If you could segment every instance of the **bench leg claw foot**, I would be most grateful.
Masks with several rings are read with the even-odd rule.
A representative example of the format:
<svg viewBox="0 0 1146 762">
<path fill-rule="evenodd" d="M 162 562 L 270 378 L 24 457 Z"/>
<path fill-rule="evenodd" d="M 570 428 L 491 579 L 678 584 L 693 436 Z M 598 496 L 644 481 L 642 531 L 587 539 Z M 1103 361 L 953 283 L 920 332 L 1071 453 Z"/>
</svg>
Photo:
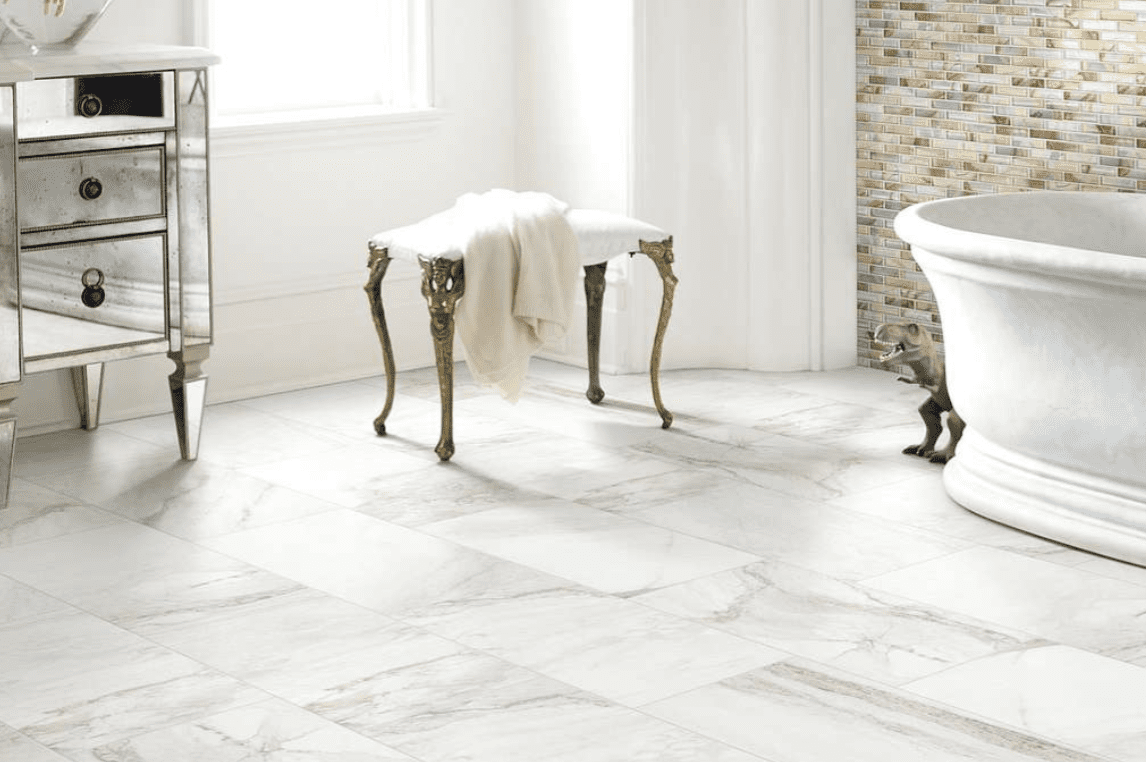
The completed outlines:
<svg viewBox="0 0 1146 762">
<path fill-rule="evenodd" d="M 430 314 L 430 328 L 435 348 L 441 403 L 441 436 L 435 451 L 442 461 L 448 461 L 454 453 L 452 408 L 453 404 L 453 346 L 456 304 L 464 293 L 464 276 L 463 261 L 438 258 L 419 258 L 422 271 L 422 294 L 426 298 Z"/>
<path fill-rule="evenodd" d="M 383 352 L 384 364 L 387 382 L 387 395 L 383 410 L 373 423 L 374 429 L 378 436 L 384 436 L 386 432 L 385 421 L 392 408 L 395 392 L 395 365 L 390 337 L 387 328 L 381 296 L 381 283 L 391 261 L 386 248 L 378 249 L 371 248 L 369 262 L 370 274 L 365 288 L 377 332 Z"/>
<path fill-rule="evenodd" d="M 586 301 L 587 339 L 587 361 L 589 373 L 589 386 L 585 396 L 593 404 L 598 404 L 604 399 L 605 393 L 600 383 L 599 365 L 603 299 L 606 285 L 606 277 L 607 262 L 585 266 L 584 288 Z"/>
<path fill-rule="evenodd" d="M 671 236 L 660 242 L 639 241 L 640 252 L 646 255 L 656 266 L 663 283 L 663 294 L 658 323 L 655 335 L 650 364 L 650 378 L 655 406 L 662 420 L 662 428 L 666 429 L 670 427 L 673 421 L 673 416 L 665 407 L 662 401 L 659 386 L 659 374 L 663 343 L 672 309 L 675 289 L 679 279 L 673 273 L 672 266 L 674 259 L 672 246 L 673 240 Z"/>
</svg>

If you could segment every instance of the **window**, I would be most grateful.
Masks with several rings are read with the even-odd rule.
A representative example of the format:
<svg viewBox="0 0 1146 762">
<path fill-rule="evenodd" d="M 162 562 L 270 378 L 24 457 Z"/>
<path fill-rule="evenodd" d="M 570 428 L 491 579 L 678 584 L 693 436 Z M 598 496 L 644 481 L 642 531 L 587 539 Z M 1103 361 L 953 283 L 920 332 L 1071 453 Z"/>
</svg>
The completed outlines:
<svg viewBox="0 0 1146 762">
<path fill-rule="evenodd" d="M 212 71 L 212 110 L 225 121 L 278 122 L 318 116 L 362 115 L 425 108 L 429 107 L 428 78 L 429 43 L 428 0 L 342 0 L 324 2 L 287 0 L 271 3 L 234 0 L 203 0 L 204 43 L 223 59 Z"/>
</svg>

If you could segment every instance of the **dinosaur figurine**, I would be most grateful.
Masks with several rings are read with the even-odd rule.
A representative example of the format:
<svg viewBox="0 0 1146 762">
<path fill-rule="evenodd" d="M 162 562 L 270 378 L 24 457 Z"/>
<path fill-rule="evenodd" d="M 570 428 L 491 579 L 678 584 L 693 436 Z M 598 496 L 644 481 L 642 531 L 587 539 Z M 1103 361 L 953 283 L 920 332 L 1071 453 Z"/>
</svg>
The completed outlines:
<svg viewBox="0 0 1146 762">
<path fill-rule="evenodd" d="M 935 463 L 945 463 L 955 456 L 956 447 L 965 427 L 965 423 L 954 410 L 948 393 L 943 362 L 939 358 L 931 334 L 917 323 L 879 325 L 873 336 L 874 344 L 891 347 L 878 358 L 882 365 L 894 362 L 907 365 L 914 373 L 914 378 L 898 377 L 898 381 L 919 385 L 930 393 L 929 398 L 917 409 L 926 426 L 926 437 L 922 443 L 904 448 L 903 453 L 925 457 Z M 950 435 L 947 447 L 939 452 L 934 449 L 943 427 L 941 416 L 943 412 L 947 412 L 947 423 Z"/>
</svg>

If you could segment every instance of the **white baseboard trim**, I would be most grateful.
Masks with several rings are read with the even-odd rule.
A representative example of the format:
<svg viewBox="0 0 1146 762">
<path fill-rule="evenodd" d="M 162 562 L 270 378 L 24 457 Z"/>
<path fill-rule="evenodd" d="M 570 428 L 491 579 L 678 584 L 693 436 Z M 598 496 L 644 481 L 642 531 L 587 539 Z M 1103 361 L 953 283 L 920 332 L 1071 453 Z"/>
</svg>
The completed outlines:
<svg viewBox="0 0 1146 762">
<path fill-rule="evenodd" d="M 364 267 L 360 272 L 334 274 L 319 279 L 309 278 L 280 279 L 253 285 L 227 289 L 216 294 L 214 301 L 215 306 L 220 307 L 246 303 L 353 289 L 361 293 L 368 279 L 368 273 Z M 395 267 L 393 272 L 389 272 L 382 283 L 388 290 L 391 284 L 408 283 L 416 284 L 410 287 L 417 293 L 416 283 L 420 282 L 420 274 L 413 270 L 402 271 Z"/>
</svg>

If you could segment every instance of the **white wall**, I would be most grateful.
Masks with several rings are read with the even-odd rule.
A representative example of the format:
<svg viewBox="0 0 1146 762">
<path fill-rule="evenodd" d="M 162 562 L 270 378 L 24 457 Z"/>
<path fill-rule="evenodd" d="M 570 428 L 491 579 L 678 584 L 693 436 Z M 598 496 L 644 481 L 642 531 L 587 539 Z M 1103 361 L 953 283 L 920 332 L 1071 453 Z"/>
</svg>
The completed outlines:
<svg viewBox="0 0 1146 762">
<path fill-rule="evenodd" d="M 517 69 L 516 176 L 519 189 L 544 190 L 576 207 L 604 209 L 624 213 L 629 204 L 632 38 L 632 4 L 627 0 L 515 0 Z"/>
<path fill-rule="evenodd" d="M 179 0 L 116 0 L 89 35 L 89 39 L 122 42 L 134 42 L 164 44 L 183 44 L 188 41 L 184 24 L 184 4 Z"/>
<path fill-rule="evenodd" d="M 354 132 L 348 138 L 322 133 L 300 142 L 212 138 L 213 279 L 215 292 L 215 344 L 207 364 L 209 401 L 218 402 L 272 391 L 381 373 L 381 356 L 362 286 L 366 278 L 366 240 L 374 233 L 444 209 L 460 194 L 477 189 L 514 186 L 514 0 L 439 0 L 434 7 L 434 85 L 442 120 L 424 131 L 390 133 Z M 170 410 L 166 378 L 174 366 L 163 356 L 108 364 L 102 418 L 104 422 Z M 416 268 L 395 262 L 387 276 L 384 295 L 399 368 L 433 364 L 425 305 L 418 292 Z M 178 44 L 190 39 L 181 0 L 118 0 L 93 32 L 93 38 Z M 21 434 L 79 425 L 69 379 L 65 371 L 26 376 L 16 407 Z"/>
</svg>

